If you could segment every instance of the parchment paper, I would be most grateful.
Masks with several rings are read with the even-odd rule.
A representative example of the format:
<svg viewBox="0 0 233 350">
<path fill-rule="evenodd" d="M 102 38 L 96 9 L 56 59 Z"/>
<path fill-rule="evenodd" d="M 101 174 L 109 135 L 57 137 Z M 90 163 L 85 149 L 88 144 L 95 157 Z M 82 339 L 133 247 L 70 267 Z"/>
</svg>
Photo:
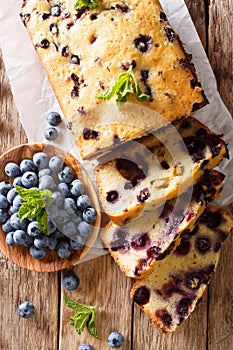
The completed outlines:
<svg viewBox="0 0 233 350">
<path fill-rule="evenodd" d="M 27 135 L 29 142 L 44 142 L 43 132 L 47 124 L 45 116 L 50 111 L 61 111 L 35 50 L 24 27 L 19 16 L 21 3 L 21 0 L 1 0 L 0 5 L 0 44 L 3 54 L 4 63 L 10 82 L 13 94 L 19 113 L 21 121 Z M 224 134 L 224 138 L 229 142 L 229 148 L 230 156 L 233 155 L 233 122 L 230 114 L 223 103 L 217 90 L 215 77 L 212 70 L 187 8 L 183 0 L 160 0 L 162 5 L 170 23 L 178 34 L 185 45 L 186 51 L 192 54 L 197 73 L 210 104 L 195 114 L 195 117 L 205 124 L 212 130 L 220 134 Z M 233 202 L 233 158 L 229 160 L 224 160 L 218 169 L 226 175 L 223 192 L 221 198 L 214 203 L 220 206 L 229 204 Z M 64 125 L 55 144 L 69 151 L 72 146 L 72 153 L 79 157 L 78 151 L 74 146 L 74 141 L 71 135 Z M 98 250 L 92 249 L 84 261 L 107 252 L 104 250 L 100 249 L 102 243 L 98 243 Z"/>
</svg>

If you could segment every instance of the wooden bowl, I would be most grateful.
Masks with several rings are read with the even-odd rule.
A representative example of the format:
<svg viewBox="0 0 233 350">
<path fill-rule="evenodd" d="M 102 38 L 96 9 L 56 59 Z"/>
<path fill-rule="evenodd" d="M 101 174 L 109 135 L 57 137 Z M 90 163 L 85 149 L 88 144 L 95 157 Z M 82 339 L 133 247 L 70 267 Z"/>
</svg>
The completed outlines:
<svg viewBox="0 0 233 350">
<path fill-rule="evenodd" d="M 41 260 L 34 259 L 29 253 L 29 248 L 20 245 L 11 247 L 7 244 L 5 239 L 6 235 L 2 230 L 2 226 L 0 223 L 0 249 L 10 260 L 22 267 L 39 272 L 50 272 L 60 270 L 71 266 L 84 257 L 93 245 L 97 237 L 101 221 L 100 208 L 98 198 L 93 186 L 87 174 L 77 159 L 70 154 L 61 149 L 49 144 L 36 143 L 32 144 L 23 144 L 12 149 L 0 156 L 0 181 L 11 181 L 4 171 L 5 165 L 10 162 L 14 162 L 19 164 L 22 159 L 32 159 L 34 153 L 41 152 L 45 152 L 49 157 L 56 155 L 63 157 L 64 163 L 72 168 L 75 178 L 79 178 L 83 182 L 90 197 L 92 204 L 95 208 L 97 213 L 97 218 L 93 226 L 93 232 L 87 241 L 85 246 L 79 250 L 72 250 L 70 257 L 63 259 L 59 258 L 56 251 L 48 251 L 45 258 Z"/>
</svg>

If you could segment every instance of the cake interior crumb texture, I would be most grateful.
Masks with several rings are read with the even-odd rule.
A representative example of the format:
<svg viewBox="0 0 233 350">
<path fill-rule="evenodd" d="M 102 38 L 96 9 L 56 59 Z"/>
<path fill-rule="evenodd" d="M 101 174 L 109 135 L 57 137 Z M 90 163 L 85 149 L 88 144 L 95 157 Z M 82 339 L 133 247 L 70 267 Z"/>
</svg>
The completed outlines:
<svg viewBox="0 0 233 350">
<path fill-rule="evenodd" d="M 190 55 L 186 54 L 178 36 L 168 23 L 166 16 L 157 0 L 130 0 L 126 2 L 118 1 L 99 1 L 100 6 L 93 9 L 85 8 L 77 10 L 74 8 L 76 0 L 51 1 L 43 0 L 27 0 L 23 2 L 21 16 L 50 81 L 67 121 L 72 131 L 83 158 L 89 158 L 98 151 L 112 146 L 116 140 L 121 141 L 132 139 L 142 136 L 149 129 L 158 125 L 159 118 L 166 122 L 186 116 L 207 104 L 207 101 L 195 72 Z M 129 95 L 129 102 L 149 109 L 154 112 L 153 118 L 145 117 L 143 111 L 138 110 L 134 113 L 140 114 L 133 118 L 131 109 L 119 108 L 115 102 L 115 97 L 109 101 L 101 101 L 95 97 L 115 84 L 120 74 L 132 71 L 142 92 L 149 96 L 149 102 L 139 102 L 134 92 Z"/>
</svg>

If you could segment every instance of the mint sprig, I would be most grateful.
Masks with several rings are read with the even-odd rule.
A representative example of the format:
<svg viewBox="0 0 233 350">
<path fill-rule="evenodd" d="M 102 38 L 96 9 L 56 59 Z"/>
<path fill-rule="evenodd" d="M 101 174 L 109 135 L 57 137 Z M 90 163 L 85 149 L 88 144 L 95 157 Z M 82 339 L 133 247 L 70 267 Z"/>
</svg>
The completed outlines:
<svg viewBox="0 0 233 350">
<path fill-rule="evenodd" d="M 18 216 L 21 221 L 25 219 L 36 218 L 40 231 L 48 235 L 50 233 L 48 228 L 47 217 L 47 213 L 50 206 L 54 201 L 52 197 L 51 198 L 52 192 L 47 189 L 43 190 L 35 189 L 27 189 L 20 186 L 16 186 L 16 190 L 21 197 L 23 201 L 20 206 Z"/>
<path fill-rule="evenodd" d="M 78 10 L 85 8 L 92 9 L 94 9 L 99 7 L 101 2 L 100 0 L 77 0 L 74 6 L 75 9 Z"/>
<path fill-rule="evenodd" d="M 96 338 L 98 338 L 95 321 L 97 307 L 86 304 L 82 304 L 75 301 L 71 299 L 66 295 L 64 295 L 64 300 L 67 306 L 73 310 L 75 311 L 74 315 L 70 317 L 70 324 L 73 325 L 76 331 L 79 335 L 81 334 L 85 327 L 87 327 L 89 333 Z"/>
<path fill-rule="evenodd" d="M 123 103 L 128 101 L 130 94 L 131 94 L 135 93 L 138 101 L 143 102 L 145 102 L 149 100 L 150 96 L 146 94 L 143 93 L 140 89 L 137 81 L 135 75 L 131 72 L 126 72 L 119 75 L 118 79 L 114 85 L 100 94 L 95 97 L 101 100 L 109 100 L 115 96 L 117 94 L 117 98 L 116 102 L 119 103 Z"/>
</svg>

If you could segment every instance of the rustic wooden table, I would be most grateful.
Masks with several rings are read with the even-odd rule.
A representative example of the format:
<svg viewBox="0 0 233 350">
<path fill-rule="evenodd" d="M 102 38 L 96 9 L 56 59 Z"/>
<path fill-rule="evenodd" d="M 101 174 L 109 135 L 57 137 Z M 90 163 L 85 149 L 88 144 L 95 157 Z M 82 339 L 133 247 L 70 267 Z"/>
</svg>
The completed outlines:
<svg viewBox="0 0 233 350">
<path fill-rule="evenodd" d="M 86 331 L 80 337 L 69 323 L 70 310 L 63 304 L 63 295 L 64 291 L 61 285 L 61 279 L 64 272 L 52 273 L 36 273 L 20 268 L 0 254 L 0 350 L 77 350 L 79 345 L 84 342 L 91 343 L 95 350 L 105 350 L 110 349 L 107 344 L 107 336 L 111 331 L 116 330 L 121 331 L 125 338 L 125 343 L 121 350 L 218 350 L 233 350 L 233 275 L 232 271 L 233 261 L 232 249 L 233 245 L 233 236 L 231 236 L 224 246 L 217 272 L 202 300 L 188 320 L 173 334 L 162 334 L 152 326 L 145 315 L 129 301 L 129 292 L 133 282 L 122 274 L 108 255 L 87 262 L 73 268 L 81 279 L 79 290 L 67 293 L 71 297 L 83 302 L 100 305 L 97 320 L 97 326 L 99 334 L 99 340 L 90 337 Z M 226 105 L 233 115 L 232 87 L 233 83 L 233 53 L 232 49 L 233 27 L 233 0 L 186 0 L 189 10 L 197 28 L 202 42 L 207 52 L 217 79 L 219 91 Z M 21 126 L 2 61 L 0 61 L 0 124 L 1 140 L 0 153 L 27 140 Z M 23 300 L 28 300 L 34 303 L 36 310 L 35 316 L 29 320 L 20 318 L 17 313 L 17 307 Z"/>
</svg>

